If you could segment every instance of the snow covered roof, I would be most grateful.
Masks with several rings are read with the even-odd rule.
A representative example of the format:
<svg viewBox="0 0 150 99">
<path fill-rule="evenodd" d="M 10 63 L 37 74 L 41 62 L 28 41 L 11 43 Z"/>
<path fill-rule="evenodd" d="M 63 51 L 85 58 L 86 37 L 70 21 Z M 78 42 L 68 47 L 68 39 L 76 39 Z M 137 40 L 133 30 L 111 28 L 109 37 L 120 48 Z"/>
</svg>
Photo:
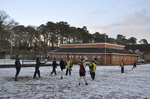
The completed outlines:
<svg viewBox="0 0 150 99">
<path fill-rule="evenodd" d="M 105 52 L 105 48 L 103 47 L 98 47 L 100 48 L 97 47 L 95 48 L 60 48 L 56 50 L 49 52 L 52 53 L 86 53 L 91 54 L 89 53 L 93 54 L 95 53 L 104 54 Z M 106 49 L 106 53 L 109 54 L 117 54 L 115 53 L 122 54 L 128 54 L 137 55 L 134 53 L 130 52 L 126 50 L 121 49 L 107 48 Z"/>
</svg>

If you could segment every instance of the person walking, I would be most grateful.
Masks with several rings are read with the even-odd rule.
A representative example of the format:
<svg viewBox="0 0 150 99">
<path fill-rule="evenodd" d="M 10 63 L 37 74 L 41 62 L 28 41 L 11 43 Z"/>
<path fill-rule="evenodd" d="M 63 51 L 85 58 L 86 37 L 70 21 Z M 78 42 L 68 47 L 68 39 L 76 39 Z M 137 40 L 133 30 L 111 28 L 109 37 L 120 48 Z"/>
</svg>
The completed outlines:
<svg viewBox="0 0 150 99">
<path fill-rule="evenodd" d="M 55 57 L 52 64 L 53 70 L 52 68 L 51 76 L 54 72 L 56 76 L 56 69 L 58 64 L 57 63 L 56 59 Z"/>
<path fill-rule="evenodd" d="M 41 78 L 40 73 L 40 69 L 39 71 L 40 64 L 45 64 L 46 62 L 45 63 L 41 63 L 39 58 L 36 59 L 35 71 L 33 77 L 33 79 L 36 78 L 36 74 L 38 74 L 39 78 Z"/>
<path fill-rule="evenodd" d="M 136 60 L 133 64 L 133 66 L 132 71 L 135 67 L 136 69 Z"/>
<path fill-rule="evenodd" d="M 90 73 L 92 81 L 96 80 L 95 79 L 95 77 L 96 65 L 95 61 L 92 61 L 90 66 L 91 66 L 90 70 L 91 72 Z"/>
<path fill-rule="evenodd" d="M 15 65 L 16 71 L 15 77 L 15 81 L 18 81 L 18 76 L 20 72 L 21 68 L 20 57 L 20 55 L 16 55 Z"/>
<path fill-rule="evenodd" d="M 124 65 L 125 65 L 123 61 L 123 59 L 120 64 L 121 69 L 121 73 L 124 73 Z"/>
<path fill-rule="evenodd" d="M 97 65 L 97 58 L 95 58 L 92 60 L 91 61 L 89 65 L 89 70 L 90 68 L 89 72 L 91 76 L 91 78 L 94 82 L 95 76 L 95 75 L 93 75 L 94 73 L 95 74 L 93 68 L 93 65 L 95 70 L 97 69 L 95 68 Z M 93 77 L 93 76 L 94 76 L 94 80 Z M 92 72 L 93 69 L 93 73 Z"/>
<path fill-rule="evenodd" d="M 80 75 L 79 82 L 79 86 L 81 83 L 82 79 L 84 79 L 85 85 L 88 85 L 88 83 L 87 83 L 85 75 L 86 73 L 84 66 L 85 60 L 83 59 L 81 59 L 81 62 L 79 66 L 80 66 L 79 69 L 79 77 Z"/>
<path fill-rule="evenodd" d="M 69 75 L 71 75 L 72 68 L 73 66 L 72 62 L 68 57 L 68 60 L 66 62 L 66 69 L 67 67 L 66 74 L 67 77 L 69 71 Z"/>
<path fill-rule="evenodd" d="M 65 63 L 63 59 L 64 58 L 62 58 L 59 64 L 60 64 L 61 74 L 61 79 L 63 79 L 63 69 L 65 69 Z"/>
</svg>

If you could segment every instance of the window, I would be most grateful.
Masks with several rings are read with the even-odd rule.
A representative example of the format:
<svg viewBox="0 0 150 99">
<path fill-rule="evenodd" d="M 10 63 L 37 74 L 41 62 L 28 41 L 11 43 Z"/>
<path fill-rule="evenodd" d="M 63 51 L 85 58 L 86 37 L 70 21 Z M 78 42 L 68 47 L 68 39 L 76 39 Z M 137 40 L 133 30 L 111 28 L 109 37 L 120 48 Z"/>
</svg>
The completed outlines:
<svg viewBox="0 0 150 99">
<path fill-rule="evenodd" d="M 126 60 L 126 55 L 125 57 L 125 62 Z"/>
<path fill-rule="evenodd" d="M 69 58 L 73 58 L 73 55 L 69 55 Z"/>
<path fill-rule="evenodd" d="M 76 55 L 76 59 L 79 60 L 80 59 L 78 55 Z"/>
<path fill-rule="evenodd" d="M 115 55 L 113 55 L 112 60 L 115 61 Z"/>
<path fill-rule="evenodd" d="M 118 55 L 113 55 L 113 61 L 119 61 Z"/>
<path fill-rule="evenodd" d="M 130 60 L 130 55 L 129 57 L 129 62 Z"/>
<path fill-rule="evenodd" d="M 134 61 L 134 57 L 132 57 L 132 61 Z"/>
<path fill-rule="evenodd" d="M 98 57 L 101 62 L 102 60 L 102 55 L 99 55 Z"/>
<path fill-rule="evenodd" d="M 118 59 L 118 55 L 116 55 L 116 61 L 118 61 L 119 57 Z"/>
</svg>

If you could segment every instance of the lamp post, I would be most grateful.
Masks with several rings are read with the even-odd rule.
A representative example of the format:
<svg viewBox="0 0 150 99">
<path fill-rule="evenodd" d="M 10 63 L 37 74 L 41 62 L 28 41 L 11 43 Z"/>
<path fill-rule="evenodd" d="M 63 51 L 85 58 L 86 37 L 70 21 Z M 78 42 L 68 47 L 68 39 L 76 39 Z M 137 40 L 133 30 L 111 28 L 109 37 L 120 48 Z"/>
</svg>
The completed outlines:
<svg viewBox="0 0 150 99">
<path fill-rule="evenodd" d="M 12 41 L 11 44 L 11 49 L 10 53 L 12 56 Z"/>
<path fill-rule="evenodd" d="M 105 66 L 106 64 L 106 35 L 105 37 Z"/>
</svg>

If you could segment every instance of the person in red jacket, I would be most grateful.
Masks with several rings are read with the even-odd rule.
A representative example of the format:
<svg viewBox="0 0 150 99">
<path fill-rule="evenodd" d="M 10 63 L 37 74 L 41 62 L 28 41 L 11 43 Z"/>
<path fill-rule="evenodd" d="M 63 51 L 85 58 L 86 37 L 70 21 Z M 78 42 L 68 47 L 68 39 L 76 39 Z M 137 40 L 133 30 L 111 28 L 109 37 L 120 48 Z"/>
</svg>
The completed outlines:
<svg viewBox="0 0 150 99">
<path fill-rule="evenodd" d="M 81 83 L 83 77 L 84 80 L 86 85 L 88 85 L 88 83 L 87 83 L 85 75 L 86 71 L 84 67 L 85 60 L 83 59 L 82 59 L 80 64 L 79 67 L 80 65 L 79 70 L 79 77 L 80 75 L 79 82 L 79 86 Z"/>
</svg>

